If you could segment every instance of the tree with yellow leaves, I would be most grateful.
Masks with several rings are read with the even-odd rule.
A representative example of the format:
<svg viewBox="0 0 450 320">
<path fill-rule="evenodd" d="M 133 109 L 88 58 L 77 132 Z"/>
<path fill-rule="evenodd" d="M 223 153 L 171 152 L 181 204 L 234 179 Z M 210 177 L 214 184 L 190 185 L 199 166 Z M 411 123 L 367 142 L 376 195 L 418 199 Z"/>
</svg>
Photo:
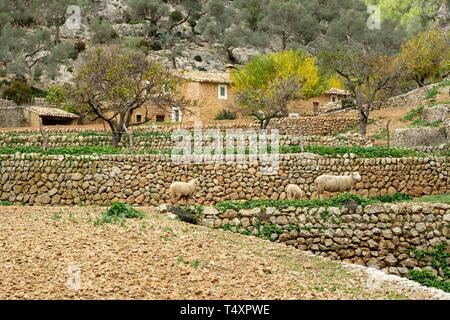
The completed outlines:
<svg viewBox="0 0 450 320">
<path fill-rule="evenodd" d="M 260 123 L 262 129 L 267 128 L 271 119 L 288 116 L 288 104 L 293 100 L 299 98 L 309 98 L 320 94 L 327 88 L 319 74 L 316 59 L 300 51 L 290 50 L 256 57 L 243 67 L 237 69 L 232 73 L 233 85 L 236 91 L 236 98 L 242 112 L 247 115 L 254 116 Z"/>
<path fill-rule="evenodd" d="M 449 43 L 441 30 L 435 29 L 423 32 L 416 35 L 410 39 L 402 46 L 401 53 L 402 63 L 404 68 L 405 76 L 410 79 L 415 81 L 419 87 L 423 87 L 430 79 L 438 80 L 447 74 L 449 71 L 448 59 L 450 51 Z"/>
</svg>

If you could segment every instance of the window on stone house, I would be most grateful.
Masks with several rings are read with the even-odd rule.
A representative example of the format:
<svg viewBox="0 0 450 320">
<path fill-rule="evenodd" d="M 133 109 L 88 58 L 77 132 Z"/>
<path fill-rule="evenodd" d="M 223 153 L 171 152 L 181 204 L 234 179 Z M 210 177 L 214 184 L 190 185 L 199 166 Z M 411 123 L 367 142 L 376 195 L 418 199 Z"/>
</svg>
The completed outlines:
<svg viewBox="0 0 450 320">
<path fill-rule="evenodd" d="M 136 121 L 137 123 L 141 123 L 142 121 L 142 115 L 141 114 L 137 114 L 136 117 Z"/>
<path fill-rule="evenodd" d="M 331 97 L 331 101 L 333 102 L 337 102 L 338 101 L 338 97 L 336 95 L 332 95 Z"/>
<path fill-rule="evenodd" d="M 228 99 L 228 94 L 227 90 L 229 88 L 225 85 L 219 85 L 218 88 L 218 98 L 222 100 L 224 100 Z"/>
<path fill-rule="evenodd" d="M 181 122 L 182 120 L 182 114 L 180 109 L 178 108 L 174 108 L 172 111 L 172 122 Z"/>
</svg>

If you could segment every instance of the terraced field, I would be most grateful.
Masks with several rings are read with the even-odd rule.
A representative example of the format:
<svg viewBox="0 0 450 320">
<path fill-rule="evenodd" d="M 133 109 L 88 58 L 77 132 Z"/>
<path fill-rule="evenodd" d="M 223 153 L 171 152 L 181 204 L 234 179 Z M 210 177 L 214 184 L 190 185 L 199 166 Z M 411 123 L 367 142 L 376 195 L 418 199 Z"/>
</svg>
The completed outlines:
<svg viewBox="0 0 450 320">
<path fill-rule="evenodd" d="M 407 280 L 384 281 L 386 277 L 375 277 L 364 268 L 354 267 L 306 254 L 296 249 L 258 239 L 173 221 L 162 215 L 155 214 L 153 208 L 143 208 L 147 216 L 141 220 L 128 220 L 125 224 L 95 225 L 94 220 L 105 208 L 90 207 L 0 207 L 0 299 L 428 299 L 449 297 L 438 291 L 421 287 Z"/>
</svg>

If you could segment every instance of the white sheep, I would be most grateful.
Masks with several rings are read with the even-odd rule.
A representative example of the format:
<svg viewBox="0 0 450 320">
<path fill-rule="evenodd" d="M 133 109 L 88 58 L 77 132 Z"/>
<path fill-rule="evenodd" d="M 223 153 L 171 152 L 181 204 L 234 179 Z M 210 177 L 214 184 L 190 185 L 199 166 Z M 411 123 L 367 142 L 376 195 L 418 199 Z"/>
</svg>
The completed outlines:
<svg viewBox="0 0 450 320">
<path fill-rule="evenodd" d="M 286 188 L 287 197 L 288 199 L 297 200 L 304 198 L 305 194 L 301 188 L 297 185 L 293 184 L 289 184 Z"/>
<path fill-rule="evenodd" d="M 324 191 L 331 192 L 338 192 L 353 191 L 354 186 L 355 182 L 360 181 L 362 178 L 358 172 L 354 172 L 350 175 L 342 176 L 322 175 L 315 179 L 315 184 L 316 190 L 318 194 L 318 198 L 321 199 L 321 196 Z"/>
<path fill-rule="evenodd" d="M 174 204 L 178 202 L 183 197 L 185 200 L 186 205 L 189 197 L 190 198 L 194 196 L 197 190 L 198 184 L 198 179 L 194 179 L 187 183 L 185 182 L 174 182 L 170 187 L 170 192 L 173 205 Z"/>
</svg>

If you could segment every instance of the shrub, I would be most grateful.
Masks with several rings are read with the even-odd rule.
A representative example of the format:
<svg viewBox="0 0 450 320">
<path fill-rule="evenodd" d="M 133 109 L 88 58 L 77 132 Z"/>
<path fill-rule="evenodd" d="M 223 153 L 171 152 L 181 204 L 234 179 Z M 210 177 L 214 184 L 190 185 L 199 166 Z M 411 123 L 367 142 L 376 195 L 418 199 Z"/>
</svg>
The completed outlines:
<svg viewBox="0 0 450 320">
<path fill-rule="evenodd" d="M 179 22 L 183 19 L 183 15 L 181 11 L 177 10 L 175 10 L 170 13 L 170 20 L 174 22 Z"/>
<path fill-rule="evenodd" d="M 117 38 L 119 36 L 118 35 L 111 24 L 107 21 L 104 20 L 100 18 L 94 20 L 89 26 L 91 30 L 92 30 L 94 34 L 92 40 L 95 43 L 104 44 L 112 42 L 112 40 Z"/>
<path fill-rule="evenodd" d="M 161 43 L 157 42 L 155 42 L 151 44 L 150 47 L 153 51 L 161 51 L 163 49 Z"/>
<path fill-rule="evenodd" d="M 145 215 L 141 212 L 135 209 L 128 204 L 118 202 L 111 204 L 111 207 L 98 218 L 95 223 L 96 225 L 103 224 L 108 223 L 106 224 L 115 223 L 122 223 L 126 219 L 142 219 Z"/>
<path fill-rule="evenodd" d="M 346 109 L 349 108 L 353 108 L 355 107 L 355 103 L 353 99 L 346 98 L 341 101 L 342 108 Z"/>
<path fill-rule="evenodd" d="M 6 85 L 3 91 L 2 95 L 4 99 L 15 101 L 18 105 L 28 103 L 30 102 L 33 94 L 32 93 L 32 88 L 24 81 L 20 80 L 16 80 L 7 85 Z"/>
<path fill-rule="evenodd" d="M 237 113 L 229 110 L 223 109 L 215 118 L 215 120 L 235 120 L 237 117 Z"/>
<path fill-rule="evenodd" d="M 74 46 L 75 50 L 79 53 L 84 52 L 86 49 L 86 43 L 83 41 L 79 41 L 77 42 L 76 42 Z"/>
</svg>

